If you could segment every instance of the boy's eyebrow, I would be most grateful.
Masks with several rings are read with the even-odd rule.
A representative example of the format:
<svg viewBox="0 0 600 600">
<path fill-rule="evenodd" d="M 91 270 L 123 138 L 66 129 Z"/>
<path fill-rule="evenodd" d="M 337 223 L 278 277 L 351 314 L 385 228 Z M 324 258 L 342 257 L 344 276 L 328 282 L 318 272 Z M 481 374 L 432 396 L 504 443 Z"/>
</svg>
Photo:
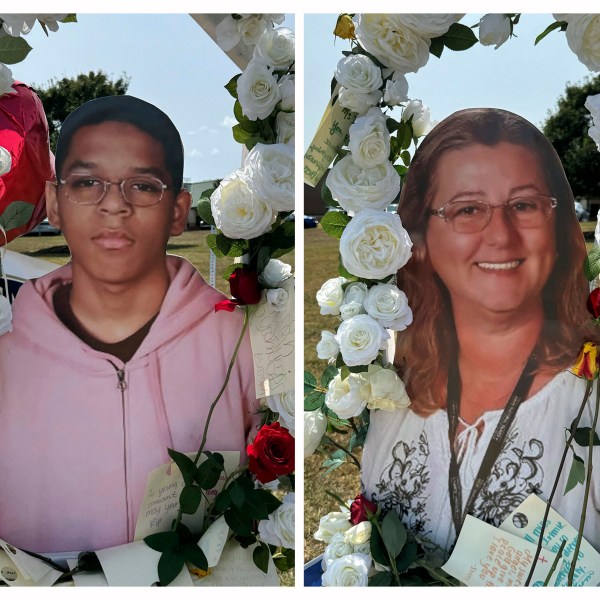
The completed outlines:
<svg viewBox="0 0 600 600">
<path fill-rule="evenodd" d="M 83 161 L 78 159 L 74 161 L 64 170 L 69 171 L 75 168 L 84 168 L 91 169 L 98 165 L 95 164 L 97 163 Z"/>
<path fill-rule="evenodd" d="M 152 166 L 148 167 L 136 167 L 132 169 L 132 173 L 143 175 L 151 175 L 161 180 L 165 177 L 165 173 L 164 169 Z M 64 170 L 68 172 L 78 168 L 87 169 L 93 169 L 97 167 L 97 163 L 84 161 L 79 159 L 76 159 Z"/>
</svg>

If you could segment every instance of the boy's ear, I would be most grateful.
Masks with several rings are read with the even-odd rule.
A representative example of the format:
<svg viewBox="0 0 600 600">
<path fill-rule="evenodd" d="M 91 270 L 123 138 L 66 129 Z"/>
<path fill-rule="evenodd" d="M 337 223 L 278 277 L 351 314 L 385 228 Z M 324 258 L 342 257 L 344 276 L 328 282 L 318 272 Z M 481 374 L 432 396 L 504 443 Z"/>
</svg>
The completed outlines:
<svg viewBox="0 0 600 600">
<path fill-rule="evenodd" d="M 57 186 L 55 183 L 47 181 L 46 184 L 45 189 L 46 209 L 49 223 L 58 229 L 62 229 L 59 215 L 57 199 Z"/>
<path fill-rule="evenodd" d="M 192 198 L 190 192 L 182 188 L 175 198 L 171 225 L 170 235 L 175 236 L 181 235 L 185 230 L 191 206 Z"/>
</svg>

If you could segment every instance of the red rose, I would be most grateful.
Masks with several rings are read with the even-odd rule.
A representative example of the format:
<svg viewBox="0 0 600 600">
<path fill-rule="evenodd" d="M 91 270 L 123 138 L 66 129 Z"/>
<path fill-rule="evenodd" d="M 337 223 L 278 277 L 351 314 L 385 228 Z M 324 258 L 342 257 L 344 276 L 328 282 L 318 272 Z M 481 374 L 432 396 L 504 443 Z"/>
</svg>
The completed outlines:
<svg viewBox="0 0 600 600">
<path fill-rule="evenodd" d="M 361 522 L 368 520 L 367 511 L 373 514 L 375 514 L 377 510 L 376 504 L 366 499 L 363 495 L 358 495 L 355 499 L 350 508 L 350 513 L 351 515 L 350 520 L 353 525 L 355 525 Z"/>
<path fill-rule="evenodd" d="M 242 304 L 257 304 L 261 298 L 261 290 L 259 286 L 257 274 L 255 270 L 246 265 L 242 267 L 235 269 L 229 278 L 231 295 L 235 298 Z"/>
<path fill-rule="evenodd" d="M 278 476 L 288 474 L 294 471 L 295 465 L 295 441 L 286 428 L 281 427 L 280 423 L 266 424 L 260 429 L 253 443 L 247 446 L 247 451 L 249 458 L 249 469 L 262 484 L 275 480 Z"/>
<path fill-rule="evenodd" d="M 594 318 L 600 317 L 600 288 L 595 288 L 590 292 L 587 302 L 587 307 L 588 311 L 592 314 Z"/>
</svg>

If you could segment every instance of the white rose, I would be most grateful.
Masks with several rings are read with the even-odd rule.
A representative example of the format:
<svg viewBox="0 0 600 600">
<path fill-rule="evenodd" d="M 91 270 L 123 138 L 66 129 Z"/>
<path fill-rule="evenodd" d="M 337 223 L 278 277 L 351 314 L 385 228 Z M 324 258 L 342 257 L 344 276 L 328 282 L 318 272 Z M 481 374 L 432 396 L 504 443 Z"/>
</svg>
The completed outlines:
<svg viewBox="0 0 600 600">
<path fill-rule="evenodd" d="M 386 124 L 386 120 L 380 108 L 372 107 L 364 116 L 358 117 L 349 129 L 349 148 L 355 163 L 364 168 L 371 168 L 388 160 L 390 149 L 390 136 Z"/>
<path fill-rule="evenodd" d="M 278 143 L 284 143 L 293 147 L 295 143 L 295 113 L 279 112 L 278 111 L 275 122 L 275 127 L 277 138 L 276 137 Z"/>
<path fill-rule="evenodd" d="M 352 301 L 341 305 L 340 310 L 340 315 L 342 320 L 346 320 L 361 314 L 366 313 L 361 302 Z"/>
<path fill-rule="evenodd" d="M 389 337 L 389 335 L 383 327 L 376 321 L 366 314 L 361 314 L 344 321 L 340 324 L 336 336 L 344 362 L 348 366 L 368 365 L 375 359 Z"/>
<path fill-rule="evenodd" d="M 404 266 L 411 256 L 412 243 L 397 214 L 365 209 L 351 219 L 350 223 L 345 227 L 340 240 L 340 253 L 344 267 L 352 274 L 369 279 L 381 279 L 396 273 L 398 269 Z"/>
<path fill-rule="evenodd" d="M 396 14 L 377 14 L 361 13 L 358 17 L 358 21 L 355 31 L 356 38 L 363 48 L 383 64 L 402 73 L 415 72 L 428 62 L 430 41 L 421 36 L 405 23 L 406 15 Z"/>
<path fill-rule="evenodd" d="M 267 28 L 267 23 L 263 14 L 252 14 L 236 21 L 238 31 L 239 31 L 241 39 L 246 45 L 251 46 L 258 44 Z"/>
<path fill-rule="evenodd" d="M 428 106 L 423 104 L 420 100 L 412 100 L 405 105 L 402 115 L 401 120 L 407 123 L 412 115 L 412 123 L 413 133 L 415 137 L 421 137 L 426 135 L 432 129 L 433 125 Z"/>
<path fill-rule="evenodd" d="M 336 559 L 353 553 L 354 549 L 353 545 L 345 540 L 345 533 L 337 533 L 333 535 L 331 540 L 325 550 L 322 561 L 322 569 L 324 573 L 327 569 L 329 564 Z"/>
<path fill-rule="evenodd" d="M 36 15 L 39 21 L 45 24 L 48 29 L 53 32 L 58 31 L 59 27 L 59 22 L 68 16 L 67 14 L 39 14 L 41 15 Z"/>
<path fill-rule="evenodd" d="M 322 360 L 331 360 L 336 358 L 339 352 L 339 345 L 335 338 L 335 334 L 324 329 L 321 333 L 321 338 L 316 347 L 318 358 Z"/>
<path fill-rule="evenodd" d="M 268 29 L 262 36 L 254 51 L 254 57 L 258 58 L 268 65 L 278 70 L 286 69 L 295 61 L 295 41 L 294 32 L 287 28 Z"/>
<path fill-rule="evenodd" d="M 270 289 L 266 290 L 266 300 L 269 305 L 277 312 L 281 312 L 285 310 L 288 304 L 289 298 L 289 294 L 285 289 L 281 288 L 277 288 L 275 289 Z"/>
<path fill-rule="evenodd" d="M 363 304 L 368 292 L 368 289 L 365 283 L 361 282 L 352 282 L 345 287 L 344 294 L 344 303 L 357 302 Z"/>
<path fill-rule="evenodd" d="M 486 46 L 495 45 L 496 50 L 509 39 L 511 32 L 511 19 L 505 14 L 486 14 L 480 19 L 479 28 L 479 40 L 482 45 Z"/>
<path fill-rule="evenodd" d="M 378 365 L 369 365 L 366 377 L 367 382 L 362 391 L 368 398 L 367 407 L 372 410 L 377 409 L 389 411 L 393 411 L 399 408 L 404 408 L 410 406 L 410 400 L 406 392 L 404 383 L 392 369 L 383 368 Z"/>
<path fill-rule="evenodd" d="M 279 286 L 283 281 L 292 276 L 292 266 L 277 259 L 270 259 L 258 278 L 263 285 L 274 288 Z"/>
<path fill-rule="evenodd" d="M 319 527 L 317 531 L 314 535 L 314 539 L 328 543 L 330 543 L 333 536 L 337 533 L 343 533 L 352 526 L 350 521 L 348 512 L 332 512 L 320 518 Z"/>
<path fill-rule="evenodd" d="M 267 144 L 257 143 L 247 156 L 245 161 L 244 172 L 247 176 L 250 188 L 255 194 L 277 211 L 293 211 L 295 206 L 294 173 L 295 164 L 293 148 L 286 144 Z"/>
<path fill-rule="evenodd" d="M 330 562 L 327 569 L 322 576 L 322 586 L 364 587 L 368 585 L 368 574 L 371 564 L 371 560 L 370 556 L 355 553 L 341 557 Z"/>
<path fill-rule="evenodd" d="M 371 552 L 370 547 L 370 541 L 368 541 L 361 544 L 354 544 L 353 547 L 353 553 L 363 554 L 370 555 Z"/>
<path fill-rule="evenodd" d="M 365 208 L 370 208 L 376 210 L 382 210 L 396 199 L 399 193 L 401 184 L 401 178 L 391 163 L 387 159 L 371 168 L 364 168 L 355 162 L 353 155 L 349 154 L 335 164 L 330 170 L 326 180 L 326 185 L 330 189 L 332 196 L 344 210 L 357 213 Z"/>
<path fill-rule="evenodd" d="M 340 85 L 355 92 L 362 93 L 369 93 L 379 90 L 383 84 L 381 70 L 369 57 L 359 54 L 352 54 L 341 59 L 338 63 L 335 74 L 335 78 Z"/>
<path fill-rule="evenodd" d="M 588 134 L 593 140 L 597 145 L 599 151 L 600 149 L 600 127 L 595 125 L 588 129 Z"/>
<path fill-rule="evenodd" d="M 295 108 L 295 81 L 294 77 L 286 75 L 279 80 L 279 85 L 281 96 L 281 103 L 280 107 L 282 111 L 293 111 Z"/>
<path fill-rule="evenodd" d="M 237 81 L 237 89 L 238 99 L 241 105 L 244 115 L 251 120 L 264 119 L 268 117 L 281 99 L 281 92 L 277 81 L 268 67 L 258 61 L 251 60 Z"/>
<path fill-rule="evenodd" d="M 12 331 L 12 308 L 10 302 L 7 297 L 0 294 L 0 335 L 7 333 Z"/>
<path fill-rule="evenodd" d="M 16 93 L 12 86 L 15 80 L 12 76 L 12 72 L 10 68 L 4 64 L 0 63 L 0 96 L 9 93 Z"/>
<path fill-rule="evenodd" d="M 314 453 L 327 429 L 327 418 L 321 410 L 316 410 L 312 411 L 304 411 L 304 459 Z"/>
<path fill-rule="evenodd" d="M 402 14 L 401 19 L 406 25 L 414 30 L 421 36 L 429 38 L 439 37 L 446 33 L 452 24 L 461 20 L 464 14 Z"/>
<path fill-rule="evenodd" d="M 340 307 L 344 297 L 342 286 L 347 280 L 342 277 L 338 277 L 327 280 L 320 288 L 316 295 L 317 302 L 320 307 L 320 315 L 338 315 L 340 311 Z"/>
<path fill-rule="evenodd" d="M 329 384 L 325 399 L 325 403 L 329 409 L 333 411 L 340 419 L 348 419 L 355 416 L 359 416 L 365 408 L 367 401 L 362 396 L 361 389 L 365 382 L 365 380 L 362 374 L 350 373 L 349 376 L 342 380 L 341 375 L 336 375 Z"/>
<path fill-rule="evenodd" d="M 248 186 L 243 172 L 238 170 L 223 180 L 211 196 L 211 209 L 215 224 L 227 237 L 235 239 L 251 239 L 259 236 L 268 231 L 275 219 L 276 214 L 271 207 L 253 193 Z"/>
<path fill-rule="evenodd" d="M 389 106 L 396 106 L 408 100 L 408 82 L 404 74 L 395 71 L 391 80 L 386 81 L 386 84 L 383 99 Z"/>
<path fill-rule="evenodd" d="M 338 102 L 341 106 L 361 115 L 365 113 L 372 107 L 377 105 L 381 99 L 382 95 L 381 91 L 377 90 L 372 92 L 366 93 L 359 92 L 342 87 L 341 86 L 338 96 Z"/>
<path fill-rule="evenodd" d="M 293 549 L 295 541 L 295 493 L 288 493 L 284 498 L 282 503 L 274 512 L 269 515 L 268 520 L 261 520 L 258 524 L 258 530 L 260 539 L 266 543 L 276 546 Z"/>
<path fill-rule="evenodd" d="M 566 37 L 568 44 L 572 51 L 576 54 L 578 59 L 591 71 L 600 71 L 600 14 L 554 14 L 556 21 L 567 21 Z"/>
<path fill-rule="evenodd" d="M 370 540 L 371 536 L 372 525 L 370 521 L 364 521 L 355 525 L 346 531 L 343 534 L 346 541 L 353 545 L 359 545 L 364 544 Z"/>
<path fill-rule="evenodd" d="M 406 295 L 393 284 L 385 284 L 379 283 L 370 289 L 365 300 L 364 306 L 367 313 L 387 329 L 401 331 L 411 324 L 413 319 L 412 310 L 410 309 Z"/>
<path fill-rule="evenodd" d="M 26 35 L 30 32 L 36 21 L 37 15 L 33 14 L 1 14 L 0 17 L 3 21 L 2 28 L 10 35 L 14 37 L 18 37 L 22 34 Z"/>
<path fill-rule="evenodd" d="M 9 172 L 11 168 L 12 164 L 12 158 L 10 152 L 4 147 L 0 146 L 0 176 L 5 174 Z"/>
</svg>

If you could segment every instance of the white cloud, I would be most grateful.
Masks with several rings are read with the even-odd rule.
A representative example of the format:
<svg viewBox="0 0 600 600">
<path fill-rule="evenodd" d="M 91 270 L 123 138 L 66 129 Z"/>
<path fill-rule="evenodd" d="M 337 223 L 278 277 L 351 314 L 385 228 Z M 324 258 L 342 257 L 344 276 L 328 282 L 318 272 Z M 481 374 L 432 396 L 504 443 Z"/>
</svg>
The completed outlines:
<svg viewBox="0 0 600 600">
<path fill-rule="evenodd" d="M 190 151 L 189 155 L 192 157 L 203 157 L 204 155 L 204 153 L 200 150 L 196 148 L 194 148 Z"/>
<path fill-rule="evenodd" d="M 213 156 L 219 154 L 219 149 L 217 148 L 212 148 L 211 153 L 210 151 L 210 156 Z"/>
<path fill-rule="evenodd" d="M 221 126 L 226 127 L 231 127 L 237 124 L 237 120 L 234 118 L 226 115 L 221 123 Z"/>
</svg>

